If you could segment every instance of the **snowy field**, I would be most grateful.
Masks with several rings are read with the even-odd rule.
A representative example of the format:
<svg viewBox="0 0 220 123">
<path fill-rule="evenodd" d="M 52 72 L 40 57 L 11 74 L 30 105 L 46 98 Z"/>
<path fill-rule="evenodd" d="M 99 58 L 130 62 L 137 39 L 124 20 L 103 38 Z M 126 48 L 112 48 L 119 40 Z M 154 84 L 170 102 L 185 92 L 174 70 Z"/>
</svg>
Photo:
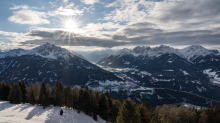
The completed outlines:
<svg viewBox="0 0 220 123">
<path fill-rule="evenodd" d="M 8 103 L 7 101 L 0 101 L 0 123 L 103 123 L 107 122 L 105 121 L 99 117 L 98 116 L 98 121 L 93 120 L 93 118 L 84 114 L 85 113 L 77 113 L 77 111 L 76 110 L 72 110 L 62 107 L 64 113 L 62 116 L 59 114 L 61 107 L 54 107 L 52 106 L 45 109 L 44 110 L 42 106 L 33 106 L 29 104 L 16 104 L 18 105 Z"/>
</svg>

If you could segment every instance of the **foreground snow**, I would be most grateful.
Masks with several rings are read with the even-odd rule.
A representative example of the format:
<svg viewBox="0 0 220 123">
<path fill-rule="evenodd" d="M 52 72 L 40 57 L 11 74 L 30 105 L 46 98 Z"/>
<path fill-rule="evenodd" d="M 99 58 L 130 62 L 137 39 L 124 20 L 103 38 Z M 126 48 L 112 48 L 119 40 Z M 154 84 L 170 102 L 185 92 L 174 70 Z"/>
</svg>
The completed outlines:
<svg viewBox="0 0 220 123">
<path fill-rule="evenodd" d="M 98 117 L 98 121 L 93 120 L 93 118 L 84 114 L 85 113 L 77 113 L 77 111 L 76 110 L 72 110 L 65 108 L 62 107 L 64 114 L 62 116 L 58 114 L 61 108 L 61 107 L 54 107 L 52 106 L 45 109 L 44 110 L 42 106 L 33 106 L 29 104 L 21 104 L 15 105 L 17 104 L 11 104 L 6 101 L 0 101 L 0 123 L 44 123 L 42 122 L 47 123 L 103 123 L 107 122 Z"/>
</svg>

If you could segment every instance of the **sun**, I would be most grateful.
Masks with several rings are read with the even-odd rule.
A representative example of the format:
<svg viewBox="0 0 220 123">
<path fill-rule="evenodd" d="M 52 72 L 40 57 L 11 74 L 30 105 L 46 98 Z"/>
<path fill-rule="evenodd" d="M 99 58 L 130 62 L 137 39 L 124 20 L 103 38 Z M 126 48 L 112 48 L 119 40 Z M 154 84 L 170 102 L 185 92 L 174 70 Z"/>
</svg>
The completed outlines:
<svg viewBox="0 0 220 123">
<path fill-rule="evenodd" d="M 66 20 L 68 21 L 65 21 L 64 25 L 66 30 L 70 32 L 72 32 L 76 31 L 77 27 L 77 23 L 75 21 L 71 20 Z"/>
</svg>

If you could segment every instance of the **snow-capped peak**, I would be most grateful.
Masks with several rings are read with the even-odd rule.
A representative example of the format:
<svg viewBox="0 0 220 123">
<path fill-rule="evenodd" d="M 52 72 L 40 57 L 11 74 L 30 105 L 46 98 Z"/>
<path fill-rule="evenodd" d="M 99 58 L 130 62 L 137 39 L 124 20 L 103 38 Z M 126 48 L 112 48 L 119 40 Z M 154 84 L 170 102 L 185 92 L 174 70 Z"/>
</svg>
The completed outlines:
<svg viewBox="0 0 220 123">
<path fill-rule="evenodd" d="M 47 42 L 47 43 L 44 44 L 38 47 L 34 48 L 30 50 L 19 49 L 15 49 L 5 52 L 0 52 L 0 58 L 11 57 L 13 57 L 25 55 L 35 55 L 40 56 L 46 58 L 56 59 L 61 58 L 67 60 L 71 57 L 78 56 L 77 54 L 73 52 L 74 53 L 72 53 L 65 49 L 58 46 L 56 46 Z"/>
<path fill-rule="evenodd" d="M 119 51 L 113 54 L 113 55 L 122 56 L 126 54 L 130 54 L 134 56 L 139 56 L 139 55 L 151 57 L 158 57 L 164 54 L 169 53 L 167 54 L 172 54 L 172 53 L 177 55 L 188 60 L 192 60 L 192 58 L 196 58 L 200 56 L 205 56 L 211 54 L 219 55 L 218 54 L 220 53 L 216 50 L 210 50 L 206 49 L 203 47 L 199 45 L 194 45 L 187 47 L 183 49 L 175 49 L 171 47 L 163 45 L 160 45 L 160 46 L 152 48 L 151 47 L 139 46 L 135 47 L 133 50 L 129 49 L 126 48 Z"/>
<path fill-rule="evenodd" d="M 55 59 L 62 58 L 66 60 L 70 59 L 69 58 L 69 57 L 73 57 L 74 55 L 67 50 L 58 46 L 56 46 L 47 42 L 48 43 L 44 43 L 46 44 L 40 46 L 33 49 L 28 52 L 29 55 L 36 55 L 47 58 Z"/>
<path fill-rule="evenodd" d="M 120 50 L 117 52 L 112 55 L 121 56 L 122 56 L 126 54 L 132 53 L 132 50 L 127 48 L 123 48 L 125 49 Z"/>
<path fill-rule="evenodd" d="M 138 46 L 133 49 L 134 50 L 126 49 L 126 48 L 121 50 L 114 54 L 112 55 L 116 55 L 121 56 L 125 54 L 132 54 L 134 56 L 139 56 L 139 55 L 151 57 L 157 57 L 163 54 L 168 53 L 174 53 L 178 55 L 183 56 L 177 51 L 179 50 L 169 47 L 170 46 L 161 45 L 161 46 L 153 48 L 146 46 L 148 47 L 141 46 L 143 47 Z"/>
<path fill-rule="evenodd" d="M 212 54 L 214 53 L 210 50 L 206 49 L 203 47 L 199 45 L 194 45 L 187 47 L 183 49 L 178 50 L 183 54 L 186 59 L 190 60 L 192 58 L 196 58 L 200 56 L 205 56 L 211 54 Z"/>
</svg>

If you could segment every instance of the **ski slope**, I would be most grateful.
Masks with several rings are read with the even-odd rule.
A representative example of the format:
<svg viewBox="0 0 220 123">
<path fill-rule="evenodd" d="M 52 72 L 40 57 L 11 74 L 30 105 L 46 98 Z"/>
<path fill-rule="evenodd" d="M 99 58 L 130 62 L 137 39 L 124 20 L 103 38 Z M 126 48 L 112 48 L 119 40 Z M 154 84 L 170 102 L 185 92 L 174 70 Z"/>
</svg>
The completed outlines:
<svg viewBox="0 0 220 123">
<path fill-rule="evenodd" d="M 79 113 L 78 114 L 76 110 L 73 110 L 62 107 L 64 114 L 61 116 L 59 113 L 61 109 L 61 107 L 56 107 L 52 106 L 48 107 L 45 109 L 44 110 L 42 106 L 33 106 L 29 104 L 10 104 L 9 102 L 5 101 L 0 101 L 0 123 L 103 123 L 107 122 L 105 121 L 98 116 L 98 121 L 93 120 L 93 118 L 89 116 L 88 116 L 81 112 Z"/>
</svg>

